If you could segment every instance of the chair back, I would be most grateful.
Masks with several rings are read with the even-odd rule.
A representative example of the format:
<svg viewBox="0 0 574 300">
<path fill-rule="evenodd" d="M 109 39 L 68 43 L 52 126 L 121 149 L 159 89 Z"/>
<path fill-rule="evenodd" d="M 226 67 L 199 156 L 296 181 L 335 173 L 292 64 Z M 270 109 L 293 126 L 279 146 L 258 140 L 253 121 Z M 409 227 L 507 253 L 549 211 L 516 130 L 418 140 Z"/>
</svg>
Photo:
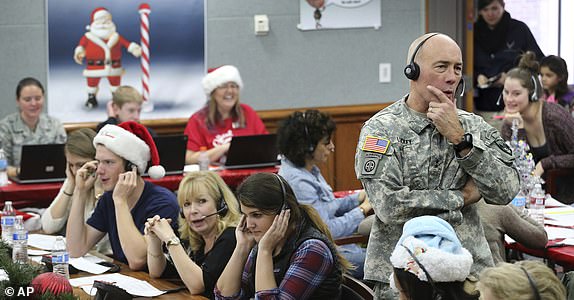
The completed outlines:
<svg viewBox="0 0 574 300">
<path fill-rule="evenodd" d="M 348 274 L 344 273 L 344 279 L 342 287 L 342 292 L 341 299 L 350 300 L 374 300 L 374 293 L 372 289 L 362 282 Z"/>
</svg>

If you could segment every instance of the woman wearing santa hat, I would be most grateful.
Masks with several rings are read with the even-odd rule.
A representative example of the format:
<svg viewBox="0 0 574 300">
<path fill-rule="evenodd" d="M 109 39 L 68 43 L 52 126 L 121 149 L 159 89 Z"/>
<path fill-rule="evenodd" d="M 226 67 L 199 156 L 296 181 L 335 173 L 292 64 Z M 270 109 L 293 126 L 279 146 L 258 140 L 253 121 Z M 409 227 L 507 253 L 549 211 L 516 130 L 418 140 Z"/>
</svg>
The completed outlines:
<svg viewBox="0 0 574 300">
<path fill-rule="evenodd" d="M 188 140 L 186 156 L 186 164 L 192 164 L 197 163 L 201 148 L 205 147 L 211 162 L 217 161 L 228 152 L 230 139 L 235 136 L 264 134 L 268 133 L 263 123 L 254 110 L 245 104 L 239 102 L 239 93 L 243 85 L 238 69 L 231 65 L 225 65 L 215 69 L 210 69 L 208 74 L 202 80 L 203 89 L 209 99 L 205 106 L 191 116 L 185 130 Z"/>
</svg>

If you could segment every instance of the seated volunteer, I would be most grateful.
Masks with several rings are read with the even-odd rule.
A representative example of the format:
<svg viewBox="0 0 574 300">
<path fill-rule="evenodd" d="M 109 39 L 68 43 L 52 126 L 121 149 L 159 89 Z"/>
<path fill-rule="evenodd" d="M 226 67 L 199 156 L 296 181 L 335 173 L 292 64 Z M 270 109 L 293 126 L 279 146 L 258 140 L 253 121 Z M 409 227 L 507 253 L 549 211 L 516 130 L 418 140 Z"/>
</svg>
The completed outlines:
<svg viewBox="0 0 574 300">
<path fill-rule="evenodd" d="M 8 115 L 0 121 L 0 146 L 4 151 L 8 165 L 7 171 L 8 175 L 13 177 L 18 175 L 20 166 L 22 146 L 33 144 L 63 144 L 66 140 L 66 132 L 63 126 L 59 120 L 44 113 L 43 112 L 44 100 L 44 89 L 41 83 L 35 78 L 28 77 L 21 80 L 18 84 L 16 90 L 16 102 L 19 111 Z"/>
<path fill-rule="evenodd" d="M 108 119 L 97 126 L 97 132 L 103 127 L 108 124 L 116 125 L 123 122 L 129 121 L 140 122 L 140 118 L 143 102 L 143 98 L 140 92 L 131 86 L 121 86 L 112 93 L 112 101 L 108 102 L 107 107 Z M 152 136 L 156 135 L 152 128 L 146 127 Z"/>
<path fill-rule="evenodd" d="M 202 147 L 206 147 L 210 162 L 218 162 L 225 156 L 229 148 L 230 142 L 233 136 L 264 134 L 268 133 L 263 123 L 255 111 L 249 106 L 240 102 L 239 95 L 243 85 L 238 69 L 231 65 L 225 65 L 218 68 L 209 70 L 208 74 L 202 79 L 202 85 L 205 93 L 209 99 L 204 107 L 191 116 L 184 131 L 188 138 L 186 157 L 186 164 L 196 164 Z"/>
<path fill-rule="evenodd" d="M 143 233 L 146 220 L 155 216 L 172 219 L 171 227 L 177 228 L 178 204 L 174 193 L 164 188 L 143 180 L 141 176 L 145 171 L 151 158 L 151 166 L 148 171 L 150 177 L 156 179 L 165 176 L 165 170 L 159 164 L 159 156 L 154 142 L 146 128 L 138 123 L 130 121 L 115 125 L 105 125 L 94 138 L 93 144 L 96 148 L 96 160 L 85 163 L 77 172 L 75 193 L 79 193 L 72 205 L 67 227 L 67 244 L 71 257 L 84 256 L 107 232 L 110 242 L 114 258 L 129 265 L 131 270 L 140 270 L 145 268 L 147 259 L 147 248 Z M 84 213 L 85 202 L 92 197 L 89 187 L 98 176 L 105 191 L 90 218 L 85 222 Z"/>
<path fill-rule="evenodd" d="M 489 300 L 523 299 L 556 300 L 566 300 L 566 289 L 559 279 L 550 268 L 540 261 L 525 260 L 517 262 L 513 264 L 507 263 L 501 263 L 494 267 L 484 269 L 480 275 L 480 279 L 478 283 L 478 289 L 480 292 L 480 299 Z"/>
<path fill-rule="evenodd" d="M 170 225 L 170 220 L 156 216 L 148 220 L 145 225 L 145 236 L 147 244 L 148 264 L 149 275 L 153 278 L 162 277 L 166 278 L 180 277 L 192 295 L 200 294 L 209 298 L 213 298 L 213 292 L 216 282 L 226 265 L 232 254 L 236 244 L 235 233 L 235 226 L 240 217 L 238 203 L 232 192 L 217 173 L 207 171 L 191 172 L 184 177 L 179 186 L 177 199 L 180 207 L 179 232 L 180 240 Z M 162 247 L 164 243 L 169 253 L 168 259 L 164 256 Z"/>
<path fill-rule="evenodd" d="M 66 167 L 66 178 L 59 192 L 48 208 L 41 216 L 42 230 L 47 234 L 60 234 L 65 235 L 66 224 L 69 216 L 72 203 L 73 202 L 77 172 L 84 164 L 95 159 L 96 151 L 92 141 L 97 134 L 92 128 L 81 128 L 70 133 L 65 145 Z M 84 215 L 86 219 L 91 215 L 97 202 L 103 191 L 99 177 L 96 176 L 96 180 L 90 183 L 89 189 L 91 197 L 85 202 Z M 112 253 L 107 237 L 106 237 L 96 245 L 96 249 L 100 252 L 106 254 Z"/>
<path fill-rule="evenodd" d="M 414 218 L 406 222 L 403 227 L 403 232 L 391 255 L 390 260 L 393 266 L 393 272 L 390 279 L 391 286 L 399 292 L 401 300 L 432 300 L 436 299 L 451 300 L 478 299 L 478 294 L 474 290 L 474 284 L 467 284 L 465 290 L 465 281 L 470 272 L 473 261 L 472 255 L 462 245 L 451 225 L 439 217 L 426 215 Z"/>
<path fill-rule="evenodd" d="M 271 173 L 257 173 L 249 177 L 238 187 L 237 195 L 243 215 L 236 230 L 237 245 L 224 271 L 219 278 L 214 292 L 217 299 L 339 299 L 342 274 L 349 265 L 345 259 L 338 254 L 327 227 L 312 206 L 298 204 L 290 185 L 278 175 Z"/>
<path fill-rule="evenodd" d="M 283 156 L 279 173 L 291 185 L 299 203 L 313 206 L 327 225 L 334 239 L 356 234 L 361 223 L 366 223 L 367 231 L 363 234 L 368 236 L 373 216 L 367 217 L 373 210 L 364 191 L 352 194 L 345 197 L 336 199 L 331 188 L 322 175 L 318 165 L 326 163 L 330 154 L 336 149 L 331 139 L 336 126 L 330 115 L 315 110 L 308 110 L 304 112 L 295 112 L 282 121 L 278 129 L 278 144 L 280 152 Z M 355 244 L 338 246 L 339 251 L 355 268 L 350 272 L 355 278 L 363 279 L 363 267 L 367 250 Z"/>
</svg>

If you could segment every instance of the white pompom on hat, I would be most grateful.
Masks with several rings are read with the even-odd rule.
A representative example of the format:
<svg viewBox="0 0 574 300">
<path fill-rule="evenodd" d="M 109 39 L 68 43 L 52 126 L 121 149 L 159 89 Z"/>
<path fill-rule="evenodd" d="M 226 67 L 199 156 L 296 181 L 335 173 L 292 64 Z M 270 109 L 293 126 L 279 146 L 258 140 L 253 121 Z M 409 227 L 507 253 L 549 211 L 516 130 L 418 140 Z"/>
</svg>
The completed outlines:
<svg viewBox="0 0 574 300">
<path fill-rule="evenodd" d="M 154 179 L 159 179 L 165 176 L 165 170 L 160 164 L 160 158 L 155 143 L 148 130 L 142 125 L 136 122 L 128 121 L 117 125 L 113 125 L 109 124 L 104 126 L 97 134 L 93 141 L 94 146 L 100 145 L 104 146 L 117 155 L 136 165 L 140 174 L 144 174 L 151 157 L 151 165 L 147 173 Z"/>
<path fill-rule="evenodd" d="M 229 65 L 224 65 L 216 68 L 212 68 L 208 70 L 208 74 L 202 79 L 202 84 L 205 94 L 209 96 L 216 88 L 228 82 L 232 82 L 236 83 L 241 90 L 243 87 L 243 83 L 240 74 L 238 70 L 235 66 Z"/>
</svg>

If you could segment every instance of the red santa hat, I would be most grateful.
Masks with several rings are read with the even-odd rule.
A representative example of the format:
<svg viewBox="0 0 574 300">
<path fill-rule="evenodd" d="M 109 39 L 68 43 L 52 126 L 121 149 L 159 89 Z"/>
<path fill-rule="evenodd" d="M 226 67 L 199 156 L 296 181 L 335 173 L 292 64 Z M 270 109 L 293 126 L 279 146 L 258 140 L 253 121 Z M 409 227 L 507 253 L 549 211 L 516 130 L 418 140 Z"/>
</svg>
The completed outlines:
<svg viewBox="0 0 574 300">
<path fill-rule="evenodd" d="M 90 24 L 94 22 L 94 20 L 105 17 L 110 16 L 112 15 L 110 13 L 106 8 L 102 7 L 98 7 L 93 10 L 91 14 Z"/>
<path fill-rule="evenodd" d="M 144 174 L 148 163 L 151 157 L 151 165 L 148 172 L 151 178 L 158 179 L 165 176 L 165 170 L 160 164 L 160 158 L 155 144 L 147 129 L 142 125 L 136 122 L 128 121 L 117 125 L 108 124 L 101 129 L 93 140 L 94 147 L 99 144 L 104 146 L 117 155 L 136 165 L 140 174 Z"/>
<path fill-rule="evenodd" d="M 241 90 L 243 83 L 241 79 L 240 74 L 238 70 L 235 66 L 229 65 L 224 65 L 216 68 L 210 68 L 207 75 L 203 78 L 202 83 L 204 91 L 208 97 L 212 93 L 214 89 L 228 82 L 233 82 L 237 84 Z"/>
</svg>

